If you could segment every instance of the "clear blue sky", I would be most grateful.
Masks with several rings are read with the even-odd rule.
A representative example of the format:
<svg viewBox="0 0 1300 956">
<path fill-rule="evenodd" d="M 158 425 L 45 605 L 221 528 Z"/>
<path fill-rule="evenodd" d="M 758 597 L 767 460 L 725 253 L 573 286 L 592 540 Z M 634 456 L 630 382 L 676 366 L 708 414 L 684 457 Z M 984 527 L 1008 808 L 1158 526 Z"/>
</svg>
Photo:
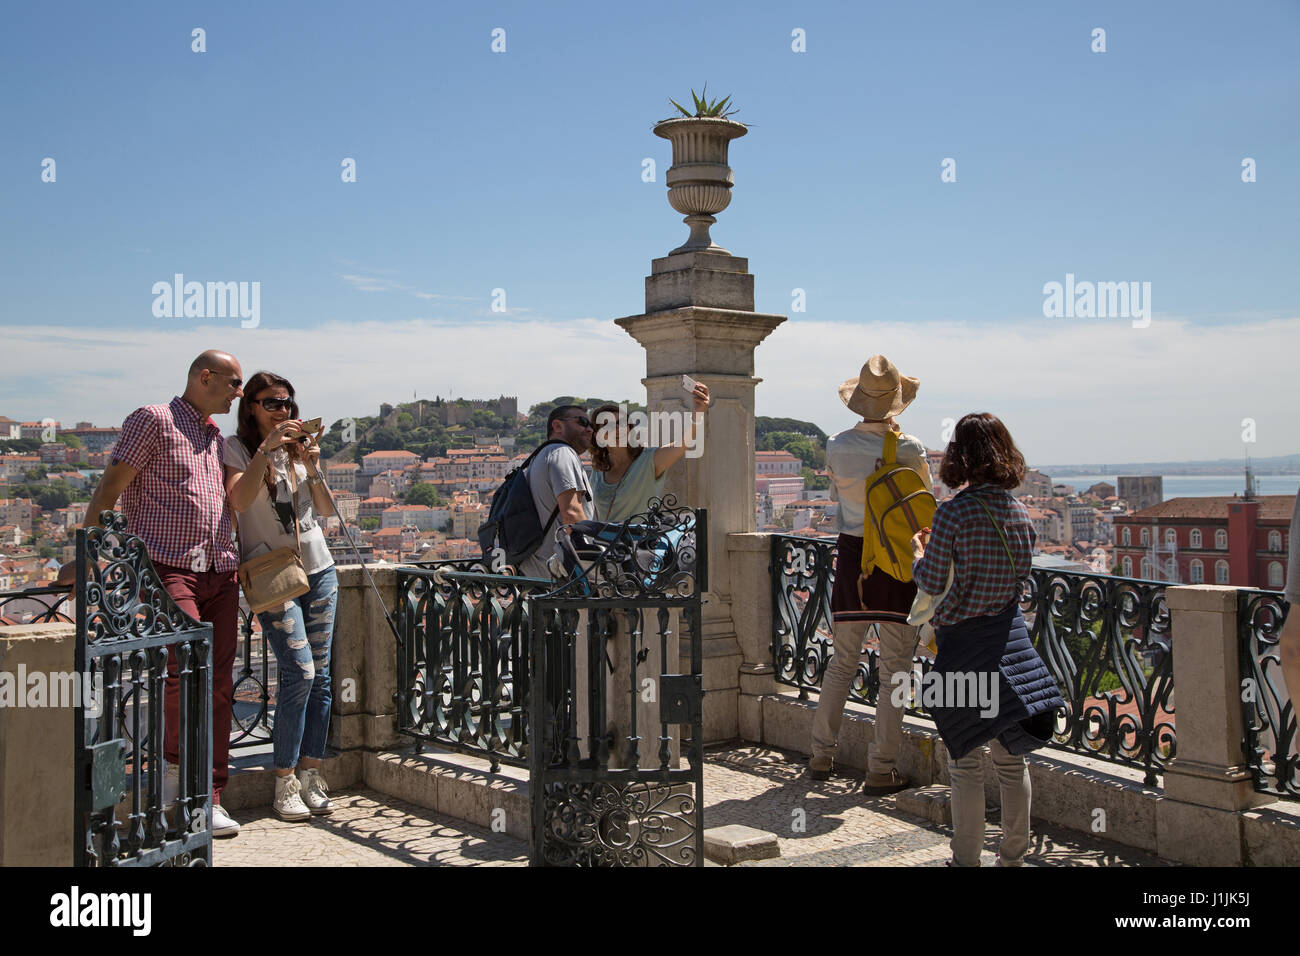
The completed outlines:
<svg viewBox="0 0 1300 956">
<path fill-rule="evenodd" d="M 1257 333 L 1248 347 L 1272 352 L 1299 342 L 1300 3 L 1121 3 L 1122 2 L 969 4 L 196 3 L 9 5 L 0 31 L 0 273 L 5 327 L 121 330 L 147 366 L 149 333 L 175 333 L 185 320 L 153 318 L 151 284 L 182 271 L 189 280 L 260 280 L 263 329 L 434 319 L 462 327 L 500 328 L 488 307 L 492 288 L 506 288 L 513 319 L 557 324 L 642 312 L 642 277 L 687 231 L 665 202 L 668 144 L 649 132 L 706 79 L 711 93 L 733 94 L 750 135 L 732 144 L 736 187 L 713 235 L 757 274 L 757 309 L 789 315 L 784 341 L 806 361 L 813 353 L 836 357 L 826 401 L 780 391 L 781 357 L 760 352 L 760 413 L 814 416 L 828 430 L 848 423 L 837 420 L 833 384 L 855 372 L 870 351 L 838 357 L 833 324 L 915 328 L 916 342 L 896 347 L 926 379 L 928 330 L 964 323 L 995 339 L 1006 328 L 1056 331 L 1069 320 L 1044 319 L 1041 286 L 1068 273 L 1097 280 L 1149 280 L 1157 319 L 1181 322 L 1181 334 L 1250 323 L 1284 322 L 1286 346 Z M 79 399 L 64 379 L 49 375 L 45 351 L 7 356 L 0 415 L 118 419 L 131 408 Z M 539 367 L 536 382 L 446 373 L 462 362 L 428 341 L 426 395 L 454 378 L 458 392 L 519 394 L 523 402 L 574 390 Z M 1092 320 L 1098 382 L 1062 368 L 1063 392 L 1084 391 L 1102 402 L 1131 385 L 1104 380 L 1112 355 L 1134 357 L 1138 332 L 1122 320 Z M 1037 441 L 1040 459 L 1116 460 L 1129 449 L 1098 432 L 1066 458 L 1023 396 L 1025 442 Z M 1226 439 L 1208 448 L 1191 431 L 1152 449 L 1152 457 L 1213 457 L 1237 447 Z M 349 364 L 315 340 L 321 393 Z M 235 340 L 247 367 L 272 365 L 251 329 Z M 1267 420 L 1272 400 L 1263 391 L 1226 417 Z M 1216 388 L 1238 393 L 1261 385 L 1235 368 Z M 1259 453 L 1300 451 L 1300 440 L 1260 437 Z M 1032 354 L 1048 366 L 1071 347 L 1058 342 Z M 340 160 L 357 159 L 358 183 L 340 183 Z M 954 157 L 959 181 L 941 184 L 938 164 Z M 807 290 L 807 313 L 791 314 L 791 289 Z M 206 29 L 207 53 L 191 53 L 190 30 Z M 1258 182 L 1242 184 L 1242 158 L 1258 161 Z M 506 53 L 490 52 L 492 28 L 506 29 Z M 1090 51 L 1094 27 L 1107 30 L 1107 53 Z M 57 183 L 41 183 L 40 163 L 57 160 Z M 658 181 L 640 179 L 643 157 L 659 162 Z M 791 52 L 791 30 L 807 31 L 807 53 Z M 1161 386 L 1167 411 L 1183 400 Z"/>
</svg>

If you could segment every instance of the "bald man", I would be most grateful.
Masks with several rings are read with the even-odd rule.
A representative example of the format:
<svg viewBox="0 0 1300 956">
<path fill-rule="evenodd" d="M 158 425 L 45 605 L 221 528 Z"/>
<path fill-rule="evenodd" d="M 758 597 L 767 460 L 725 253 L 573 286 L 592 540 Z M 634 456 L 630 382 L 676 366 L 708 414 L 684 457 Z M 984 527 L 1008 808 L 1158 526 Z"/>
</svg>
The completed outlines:
<svg viewBox="0 0 1300 956">
<path fill-rule="evenodd" d="M 97 524 L 101 511 L 114 509 L 120 496 L 129 532 L 143 540 L 149 557 L 170 597 L 192 618 L 213 624 L 212 692 L 213 836 L 236 836 L 240 827 L 220 808 L 220 793 L 227 781 L 232 701 L 232 670 L 236 652 L 239 592 L 236 577 L 238 559 L 224 483 L 224 439 L 210 415 L 228 413 L 235 399 L 242 396 L 242 369 L 233 355 L 215 350 L 204 352 L 191 364 L 184 393 L 167 404 L 141 407 L 126 418 L 109 464 L 88 506 L 85 528 Z M 174 786 L 179 732 L 176 656 L 172 654 L 164 693 L 164 752 L 169 768 L 169 787 Z M 71 584 L 75 579 L 75 562 L 61 569 L 59 582 Z"/>
</svg>

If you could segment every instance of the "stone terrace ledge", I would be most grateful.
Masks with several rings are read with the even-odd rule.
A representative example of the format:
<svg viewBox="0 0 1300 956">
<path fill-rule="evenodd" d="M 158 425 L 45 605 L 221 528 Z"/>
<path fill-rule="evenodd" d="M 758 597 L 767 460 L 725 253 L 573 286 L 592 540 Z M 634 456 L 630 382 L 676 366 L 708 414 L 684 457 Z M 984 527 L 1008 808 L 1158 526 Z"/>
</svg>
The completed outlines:
<svg viewBox="0 0 1300 956">
<path fill-rule="evenodd" d="M 264 756 L 239 756 L 223 801 L 246 826 L 236 841 L 218 841 L 214 851 L 218 864 L 269 864 L 291 858 L 303 864 L 518 864 L 525 861 L 529 830 L 527 774 L 509 765 L 494 775 L 483 758 L 435 751 L 415 756 L 411 741 L 394 733 L 395 641 L 358 568 L 343 568 L 333 663 L 336 693 L 326 774 L 341 811 L 303 827 L 282 823 L 269 814 L 274 775 Z M 1034 791 L 1034 851 L 1045 865 L 1106 864 L 1293 865 L 1300 860 L 1300 806 L 1252 791 L 1241 761 L 1234 588 L 1170 587 L 1168 602 L 1174 620 L 1176 686 L 1198 688 L 1179 702 L 1177 758 L 1169 765 L 1163 790 L 1143 786 L 1141 771 L 1053 749 L 1042 749 L 1029 758 Z M 776 683 L 771 662 L 770 541 L 766 534 L 740 533 L 725 538 L 728 580 L 740 655 L 730 713 L 711 711 L 705 737 L 731 743 L 710 749 L 705 772 L 706 827 L 740 824 L 771 830 L 781 839 L 782 858 L 743 865 L 940 865 L 948 853 L 942 801 L 925 788 L 882 800 L 862 797 L 852 771 L 864 767 L 874 723 L 873 709 L 851 703 L 846 708 L 838 763 L 851 771 L 822 784 L 809 781 L 802 771 L 815 701 L 799 701 L 797 692 Z M 16 765 L 21 748 L 0 746 L 0 862 L 67 863 L 56 844 L 70 835 L 71 798 L 63 777 L 31 776 Z M 0 668 L 70 669 L 73 658 L 70 624 L 0 628 Z M 920 785 L 948 785 L 946 752 L 929 720 L 906 719 L 900 768 Z M 51 741 L 67 738 L 67 710 L 0 710 L 0 741 L 20 738 Z M 395 602 L 396 568 L 382 566 L 372 570 L 385 601 Z M 795 807 L 808 810 L 807 831 L 795 833 L 789 824 Z M 21 833 L 40 834 L 40 853 L 17 840 Z M 1105 811 L 1105 832 L 1094 832 L 1097 809 Z M 929 814 L 932 822 L 919 821 L 902 810 Z M 48 732 L 30 723 L 53 720 Z"/>
</svg>

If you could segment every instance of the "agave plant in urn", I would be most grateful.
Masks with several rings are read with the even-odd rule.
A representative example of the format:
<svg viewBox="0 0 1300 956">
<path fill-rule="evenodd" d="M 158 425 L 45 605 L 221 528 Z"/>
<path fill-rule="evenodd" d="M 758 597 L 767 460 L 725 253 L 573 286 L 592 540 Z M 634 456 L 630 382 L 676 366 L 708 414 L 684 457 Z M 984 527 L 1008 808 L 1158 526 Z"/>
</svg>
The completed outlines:
<svg viewBox="0 0 1300 956">
<path fill-rule="evenodd" d="M 727 250 L 713 242 L 709 230 L 716 221 L 715 215 L 729 206 L 734 179 L 728 161 L 729 141 L 747 134 L 747 125 L 727 118 L 737 110 L 728 110 L 729 96 L 720 100 L 707 101 L 707 84 L 701 96 L 691 93 L 695 106 L 694 114 L 670 98 L 670 102 L 681 115 L 660 121 L 653 129 L 654 134 L 671 141 L 673 150 L 673 163 L 666 175 L 669 205 L 685 216 L 684 221 L 691 229 L 687 242 L 669 254 L 703 252 L 729 254 Z"/>
</svg>

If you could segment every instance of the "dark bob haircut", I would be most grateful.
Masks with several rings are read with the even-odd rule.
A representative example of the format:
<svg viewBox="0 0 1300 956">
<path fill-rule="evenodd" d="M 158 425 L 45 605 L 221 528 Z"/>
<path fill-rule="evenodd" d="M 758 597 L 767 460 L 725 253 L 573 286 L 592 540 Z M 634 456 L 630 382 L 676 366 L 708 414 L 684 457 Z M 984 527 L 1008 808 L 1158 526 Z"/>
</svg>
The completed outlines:
<svg viewBox="0 0 1300 956">
<path fill-rule="evenodd" d="M 987 412 L 967 414 L 956 425 L 953 436 L 946 449 L 940 468 L 940 481 L 954 490 L 964 484 L 985 484 L 1009 490 L 1021 485 L 1026 469 L 1025 461 L 1004 424 L 995 416 Z"/>
</svg>

